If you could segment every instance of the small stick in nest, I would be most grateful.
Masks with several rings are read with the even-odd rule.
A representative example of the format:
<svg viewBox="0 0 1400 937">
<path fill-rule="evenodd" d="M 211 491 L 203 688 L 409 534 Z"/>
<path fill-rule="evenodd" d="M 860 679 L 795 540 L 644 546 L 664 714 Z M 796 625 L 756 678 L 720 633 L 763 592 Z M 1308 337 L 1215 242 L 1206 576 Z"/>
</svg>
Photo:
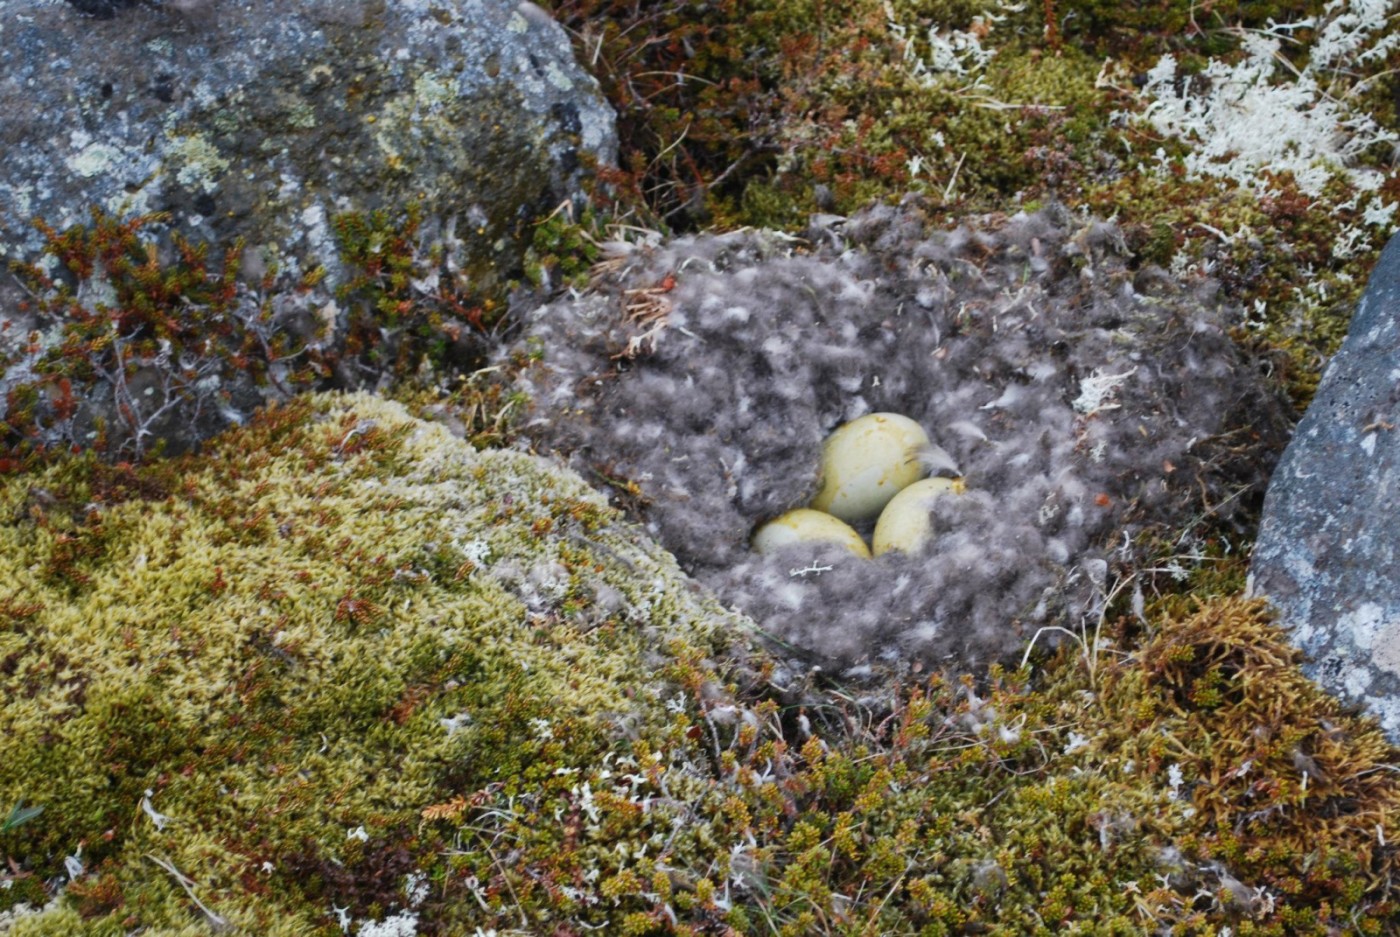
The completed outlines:
<svg viewBox="0 0 1400 937">
<path fill-rule="evenodd" d="M 643 331 L 631 337 L 623 350 L 612 356 L 612 361 L 624 358 L 630 360 L 645 352 L 655 351 L 657 339 L 666 327 L 672 304 L 666 294 L 673 290 L 676 282 L 674 274 L 667 273 L 656 287 L 624 290 L 624 314 L 627 321 L 635 325 L 647 326 Z"/>
</svg>

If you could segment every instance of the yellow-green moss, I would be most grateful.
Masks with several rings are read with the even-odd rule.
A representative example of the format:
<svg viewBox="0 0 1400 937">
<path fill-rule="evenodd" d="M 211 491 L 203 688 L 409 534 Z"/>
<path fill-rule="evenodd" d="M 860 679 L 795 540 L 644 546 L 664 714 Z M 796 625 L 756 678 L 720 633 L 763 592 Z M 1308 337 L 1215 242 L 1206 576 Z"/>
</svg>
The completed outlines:
<svg viewBox="0 0 1400 937">
<path fill-rule="evenodd" d="M 606 713 L 644 717 L 661 683 L 639 677 L 665 637 L 703 641 L 737 620 L 684 590 L 673 560 L 633 532 L 583 483 L 522 453 L 476 452 L 437 426 L 410 420 L 400 406 L 368 397 L 308 399 L 266 415 L 197 458 L 155 465 L 132 475 L 141 484 L 121 489 L 90 458 L 68 461 L 0 484 L 0 581 L 7 583 L 0 619 L 0 804 L 23 799 L 43 807 L 43 814 L 2 836 L 0 851 L 49 876 L 77 851 L 89 870 L 67 892 L 84 917 L 136 926 L 168 926 L 200 916 L 177 885 L 145 856 L 163 857 L 196 882 L 200 900 L 247 932 L 312 932 L 327 927 L 328 901 L 355 903 L 326 882 L 327 868 L 370 868 L 397 849 L 423 860 L 445 844 L 418 834 L 418 810 L 480 786 L 517 783 L 532 754 L 522 742 L 553 726 L 571 744 L 567 759 L 600 757 L 618 726 Z M 362 916 L 387 909 L 411 863 L 353 910 Z M 142 806 L 148 789 L 150 809 L 173 819 L 160 830 Z"/>
</svg>

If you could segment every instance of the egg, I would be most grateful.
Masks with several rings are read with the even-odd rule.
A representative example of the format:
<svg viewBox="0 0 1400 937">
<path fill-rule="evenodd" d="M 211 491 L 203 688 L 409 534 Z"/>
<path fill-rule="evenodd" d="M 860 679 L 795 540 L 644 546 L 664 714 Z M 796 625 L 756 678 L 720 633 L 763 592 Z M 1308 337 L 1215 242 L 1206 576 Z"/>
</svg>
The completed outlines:
<svg viewBox="0 0 1400 937">
<path fill-rule="evenodd" d="M 845 424 L 834 431 L 824 442 L 821 469 L 822 487 L 810 506 L 848 522 L 875 518 L 897 492 L 923 477 L 925 470 L 921 457 L 922 451 L 932 448 L 928 436 L 920 425 L 907 417 L 892 413 L 872 413 Z"/>
<path fill-rule="evenodd" d="M 856 556 L 868 559 L 871 554 L 865 543 L 857 532 L 847 524 L 829 514 L 806 508 L 800 508 L 788 512 L 762 526 L 754 535 L 751 543 L 754 550 L 761 554 L 771 553 L 782 547 L 796 543 L 833 543 L 843 547 Z"/>
<path fill-rule="evenodd" d="M 878 556 L 892 550 L 913 554 L 928 542 L 934 532 L 931 515 L 934 502 L 943 497 L 963 494 L 965 487 L 962 480 L 937 477 L 915 482 L 895 495 L 881 513 L 872 538 L 873 553 Z"/>
</svg>

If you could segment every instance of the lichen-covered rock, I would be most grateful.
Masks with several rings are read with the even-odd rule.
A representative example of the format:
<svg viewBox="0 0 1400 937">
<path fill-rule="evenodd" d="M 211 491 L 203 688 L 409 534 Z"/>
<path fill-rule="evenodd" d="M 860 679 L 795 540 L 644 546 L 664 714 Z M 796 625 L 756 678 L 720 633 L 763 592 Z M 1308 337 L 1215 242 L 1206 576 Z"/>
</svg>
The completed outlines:
<svg viewBox="0 0 1400 937">
<path fill-rule="evenodd" d="M 556 302 L 532 316 L 516 352 L 542 359 L 524 378 L 538 406 L 524 430 L 616 486 L 687 569 L 782 639 L 807 651 L 844 661 L 885 653 L 972 661 L 1014 653 L 1041 627 L 1094 621 L 1117 564 L 1132 565 L 1135 537 L 1151 530 L 1178 536 L 1201 513 L 1220 514 L 1261 488 L 1282 436 L 1283 411 L 1228 336 L 1229 314 L 1211 301 L 1207 284 L 1175 284 L 1161 271 L 1130 269 L 1113 225 L 1052 211 L 971 222 L 954 231 L 928 231 L 916 209 L 877 207 L 847 219 L 819 218 L 804 242 L 745 232 L 618 249 L 612 264 L 622 290 Z M 837 425 L 873 411 L 902 413 L 918 422 L 966 475 L 967 493 L 942 506 L 933 542 L 915 557 L 893 552 L 866 562 L 806 544 L 762 557 L 748 551 L 754 526 L 808 502 L 816 492 L 821 440 Z"/>
<path fill-rule="evenodd" d="M 451 922 L 453 913 L 404 883 L 448 846 L 422 833 L 420 811 L 445 803 L 441 817 L 460 817 L 472 792 L 533 789 L 625 746 L 629 734 L 672 718 L 664 704 L 681 692 L 664 674 L 679 654 L 702 657 L 741 639 L 747 625 L 694 588 L 668 555 L 567 469 L 519 452 L 474 450 L 438 425 L 410 419 L 400 405 L 367 396 L 307 396 L 218 441 L 206 455 L 135 470 L 82 457 L 0 482 L 0 851 L 7 873 L 70 880 L 64 905 L 26 923 L 24 933 L 108 933 L 103 927 L 176 927 L 219 918 L 243 934 L 327 933 L 337 905 L 354 917 L 421 913 Z M 20 800 L 43 811 L 10 830 L 4 814 Z M 19 900 L 7 876 L 0 911 Z M 207 914 L 178 885 L 187 875 Z"/>
<path fill-rule="evenodd" d="M 1343 344 L 1331 362 L 1270 483 L 1251 568 L 1251 589 L 1270 598 L 1297 645 L 1311 657 L 1306 672 L 1348 701 L 1365 703 L 1379 718 L 1392 739 L 1400 739 L 1400 526 L 1396 522 L 1400 501 L 1395 489 L 1400 473 L 1400 238 L 1392 238 L 1374 269 Z"/>
<path fill-rule="evenodd" d="M 117 216 L 168 211 L 170 227 L 194 240 L 224 245 L 246 238 L 250 270 L 275 269 L 290 282 L 321 266 L 333 287 L 344 273 L 330 223 L 335 213 L 399 208 L 414 200 L 425 210 L 424 240 L 438 242 L 445 271 L 483 281 L 517 262 L 532 220 L 577 194 L 581 163 L 614 158 L 612 115 L 592 79 L 576 65 L 565 33 L 533 4 L 499 0 L 315 0 L 293 4 L 264 0 L 212 4 L 106 5 L 107 19 L 84 18 L 74 6 L 42 0 L 0 0 L 0 134 L 6 158 L 0 169 L 0 260 L 33 259 L 43 242 L 30 223 L 37 217 L 58 228 L 87 222 L 93 205 Z"/>
</svg>

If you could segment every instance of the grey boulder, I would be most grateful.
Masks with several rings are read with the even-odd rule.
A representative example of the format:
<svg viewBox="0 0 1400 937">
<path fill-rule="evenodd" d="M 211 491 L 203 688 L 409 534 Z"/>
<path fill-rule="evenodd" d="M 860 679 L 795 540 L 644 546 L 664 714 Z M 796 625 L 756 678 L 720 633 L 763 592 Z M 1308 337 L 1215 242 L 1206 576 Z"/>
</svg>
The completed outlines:
<svg viewBox="0 0 1400 937">
<path fill-rule="evenodd" d="M 1305 667 L 1314 679 L 1347 701 L 1363 704 L 1376 714 L 1392 740 L 1400 740 L 1400 484 L 1400 272 L 1400 236 L 1389 242 L 1375 267 L 1342 346 L 1327 368 L 1318 390 L 1270 482 L 1251 569 L 1251 592 L 1269 597 L 1296 643 L 1310 657 Z"/>
<path fill-rule="evenodd" d="M 0 0 L 0 260 L 33 259 L 44 243 L 31 221 L 40 218 L 57 229 L 88 221 L 92 205 L 118 216 L 162 211 L 186 238 L 226 245 L 241 236 L 257 255 L 254 270 L 274 267 L 292 281 L 320 265 L 332 287 L 344 273 L 332 229 L 335 214 L 420 204 L 425 238 L 437 237 L 445 268 L 480 288 L 516 264 L 534 220 L 578 194 L 586 164 L 615 158 L 613 116 L 593 81 L 575 62 L 566 34 L 540 8 L 511 0 L 340 0 L 224 0 L 72 5 L 44 0 Z"/>
<path fill-rule="evenodd" d="M 471 338 L 460 310 L 498 296 L 520 265 L 540 218 L 584 199 L 583 184 L 592 167 L 616 159 L 614 119 L 596 84 L 574 61 L 567 35 L 540 7 L 511 0 L 80 0 L 0 0 L 0 269 L 24 263 L 23 274 L 0 277 L 0 431 L 44 447 L 90 446 L 139 455 L 158 443 L 178 452 L 241 420 L 266 400 L 311 387 L 382 387 L 421 365 L 405 338 L 427 329 L 435 308 L 450 313 L 423 342 Z M 151 317 L 118 289 L 132 274 L 45 256 L 38 219 L 57 231 L 93 223 L 94 208 L 117 220 L 161 213 L 141 230 L 142 246 L 168 270 L 180 260 L 174 237 L 214 245 L 212 259 L 237 246 L 241 282 L 224 309 L 186 303 L 159 312 L 184 331 L 140 324 Z M 395 283 L 392 304 L 364 288 L 364 282 L 390 283 L 390 243 L 398 257 L 410 251 L 412 276 Z M 93 321 L 111 320 L 112 339 L 93 341 Z M 72 353 L 74 323 L 87 323 L 84 351 Z"/>
</svg>

